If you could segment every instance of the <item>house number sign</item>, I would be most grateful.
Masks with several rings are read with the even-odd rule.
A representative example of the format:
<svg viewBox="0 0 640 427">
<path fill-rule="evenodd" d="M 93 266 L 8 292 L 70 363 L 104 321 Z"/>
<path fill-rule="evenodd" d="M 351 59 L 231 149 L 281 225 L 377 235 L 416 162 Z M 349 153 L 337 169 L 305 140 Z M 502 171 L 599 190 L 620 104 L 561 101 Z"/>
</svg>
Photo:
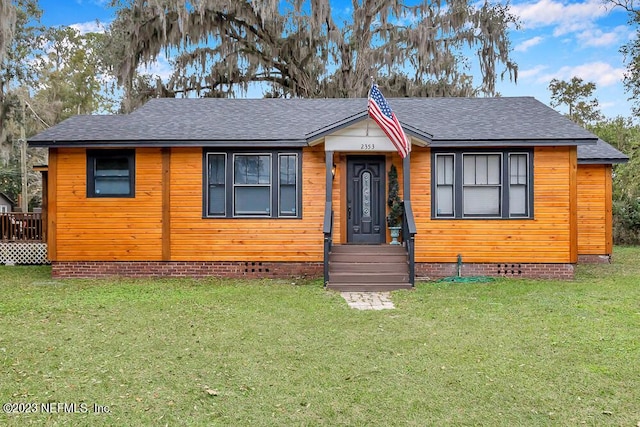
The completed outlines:
<svg viewBox="0 0 640 427">
<path fill-rule="evenodd" d="M 392 152 L 396 152 L 397 151 L 389 139 L 385 136 L 371 136 L 367 137 L 347 136 L 335 136 L 329 135 L 325 137 L 325 150 L 328 151 L 347 152 L 354 151 L 361 151 Z"/>
</svg>

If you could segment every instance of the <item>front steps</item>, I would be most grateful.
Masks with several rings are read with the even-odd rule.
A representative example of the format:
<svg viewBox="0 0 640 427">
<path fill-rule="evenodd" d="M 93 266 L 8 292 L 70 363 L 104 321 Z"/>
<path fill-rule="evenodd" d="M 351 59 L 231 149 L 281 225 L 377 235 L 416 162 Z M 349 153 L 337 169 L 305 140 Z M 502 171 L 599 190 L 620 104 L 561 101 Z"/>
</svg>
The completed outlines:
<svg viewBox="0 0 640 427">
<path fill-rule="evenodd" d="M 406 249 L 400 245 L 334 245 L 329 255 L 329 280 L 327 284 L 327 289 L 340 291 L 361 292 L 390 291 L 400 289 L 411 289 L 412 287 L 409 281 L 409 269 Z"/>
</svg>

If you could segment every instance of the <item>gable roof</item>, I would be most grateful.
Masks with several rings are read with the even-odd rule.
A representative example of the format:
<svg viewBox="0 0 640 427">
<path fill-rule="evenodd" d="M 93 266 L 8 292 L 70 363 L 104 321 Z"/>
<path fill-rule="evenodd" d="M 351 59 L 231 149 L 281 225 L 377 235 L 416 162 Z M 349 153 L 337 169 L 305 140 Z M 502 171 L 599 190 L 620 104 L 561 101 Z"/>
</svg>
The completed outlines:
<svg viewBox="0 0 640 427">
<path fill-rule="evenodd" d="M 5 203 L 7 203 L 11 205 L 12 207 L 16 205 L 13 199 L 9 197 L 6 193 L 2 192 L 0 192 L 0 202 L 3 198 L 5 201 Z"/>
<path fill-rule="evenodd" d="M 75 116 L 32 137 L 29 142 L 35 146 L 55 147 L 76 146 L 218 146 L 222 145 L 305 146 L 310 142 L 367 117 L 367 102 L 366 98 L 344 99 L 186 99 L 164 98 L 151 100 L 141 108 L 127 115 L 98 116 Z M 408 134 L 434 146 L 542 145 L 563 145 L 596 144 L 597 137 L 532 97 L 509 98 L 394 98 L 389 101 Z"/>
</svg>

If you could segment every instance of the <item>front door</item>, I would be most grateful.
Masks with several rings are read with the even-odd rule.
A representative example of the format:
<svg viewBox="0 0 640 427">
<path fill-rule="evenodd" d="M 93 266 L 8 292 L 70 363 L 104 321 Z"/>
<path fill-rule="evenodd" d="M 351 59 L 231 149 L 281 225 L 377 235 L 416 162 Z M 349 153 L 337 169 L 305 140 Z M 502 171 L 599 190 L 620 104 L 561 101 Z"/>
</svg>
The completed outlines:
<svg viewBox="0 0 640 427">
<path fill-rule="evenodd" d="M 380 244 L 385 243 L 385 156 L 348 156 L 347 162 L 347 243 L 374 244 Z"/>
</svg>

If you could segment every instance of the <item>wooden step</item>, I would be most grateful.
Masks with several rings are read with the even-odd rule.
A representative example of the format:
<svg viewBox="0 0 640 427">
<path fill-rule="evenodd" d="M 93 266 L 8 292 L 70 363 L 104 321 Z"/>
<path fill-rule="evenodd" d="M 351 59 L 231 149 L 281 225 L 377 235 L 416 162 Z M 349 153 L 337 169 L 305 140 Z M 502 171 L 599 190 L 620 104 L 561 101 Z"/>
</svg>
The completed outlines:
<svg viewBox="0 0 640 427">
<path fill-rule="evenodd" d="M 384 273 L 407 273 L 408 269 L 408 266 L 405 255 L 405 258 L 398 262 L 389 262 L 386 260 L 383 262 L 347 262 L 330 260 L 329 266 L 330 272 L 340 273 L 338 272 L 367 273 L 371 274 Z"/>
<path fill-rule="evenodd" d="M 385 254 L 406 254 L 406 250 L 403 246 L 399 245 L 332 245 L 331 253 L 337 254 L 338 253 L 363 254 L 374 254 L 378 253 Z"/>
<path fill-rule="evenodd" d="M 329 282 L 326 288 L 341 291 L 353 291 L 364 292 L 387 291 L 399 289 L 412 289 L 409 279 L 409 268 L 406 250 L 403 246 L 387 245 L 337 245 L 332 247 L 329 259 Z"/>
<path fill-rule="evenodd" d="M 344 253 L 331 253 L 329 258 L 330 262 L 355 263 L 382 263 L 397 262 L 399 263 L 406 262 L 407 258 L 407 253 L 397 254 L 366 254 Z"/>
<path fill-rule="evenodd" d="M 405 289 L 409 290 L 413 288 L 409 283 L 386 283 L 368 284 L 358 283 L 354 284 L 344 283 L 327 283 L 327 289 L 343 292 L 384 292 Z"/>
<path fill-rule="evenodd" d="M 365 273 L 359 272 L 330 272 L 330 282 L 335 283 L 408 283 L 408 271 L 398 273 L 390 272 L 392 273 L 370 272 Z"/>
</svg>

